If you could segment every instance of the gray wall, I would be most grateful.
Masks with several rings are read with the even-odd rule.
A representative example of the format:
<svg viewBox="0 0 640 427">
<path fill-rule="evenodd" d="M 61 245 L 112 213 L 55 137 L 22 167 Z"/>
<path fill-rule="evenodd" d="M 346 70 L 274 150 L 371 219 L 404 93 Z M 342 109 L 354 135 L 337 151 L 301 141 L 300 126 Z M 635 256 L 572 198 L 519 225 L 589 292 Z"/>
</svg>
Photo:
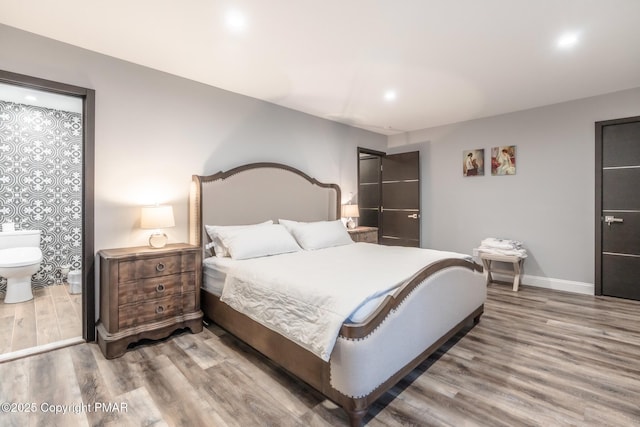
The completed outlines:
<svg viewBox="0 0 640 427">
<path fill-rule="evenodd" d="M 484 237 L 500 237 L 522 240 L 530 252 L 524 270 L 528 275 L 594 284 L 595 141 L 594 123 L 598 121 L 640 115 L 640 88 L 596 97 L 393 136 L 389 138 L 390 151 L 421 150 L 422 196 L 423 211 L 422 224 L 423 246 L 470 253 Z M 515 176 L 490 176 L 490 147 L 517 145 L 517 172 Z M 485 148 L 485 176 L 462 177 L 462 151 L 477 148 Z"/>
<path fill-rule="evenodd" d="M 176 228 L 166 230 L 171 242 L 188 241 L 188 193 L 192 174 L 209 174 L 249 162 L 262 161 L 280 162 L 296 167 L 322 181 L 341 184 L 343 195 L 356 191 L 356 146 L 385 150 L 387 137 L 304 114 L 82 49 L 5 26 L 0 25 L 0 69 L 94 89 L 96 93 L 95 249 L 145 245 L 148 231 L 139 229 L 139 209 L 141 205 L 159 202 L 173 205 L 176 218 Z"/>
</svg>

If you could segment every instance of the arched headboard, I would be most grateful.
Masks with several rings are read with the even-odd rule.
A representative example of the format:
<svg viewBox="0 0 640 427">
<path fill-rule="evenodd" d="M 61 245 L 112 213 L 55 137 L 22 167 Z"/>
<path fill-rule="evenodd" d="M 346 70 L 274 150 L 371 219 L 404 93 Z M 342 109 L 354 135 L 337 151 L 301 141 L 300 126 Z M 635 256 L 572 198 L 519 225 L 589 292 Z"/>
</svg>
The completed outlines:
<svg viewBox="0 0 640 427">
<path fill-rule="evenodd" d="M 193 175 L 190 196 L 190 243 L 204 247 L 209 241 L 203 225 L 240 225 L 257 223 L 269 220 L 288 219 L 302 221 L 334 220 L 340 218 L 341 194 L 339 185 L 322 183 L 293 167 L 276 163 L 253 163 L 206 176 Z"/>
</svg>

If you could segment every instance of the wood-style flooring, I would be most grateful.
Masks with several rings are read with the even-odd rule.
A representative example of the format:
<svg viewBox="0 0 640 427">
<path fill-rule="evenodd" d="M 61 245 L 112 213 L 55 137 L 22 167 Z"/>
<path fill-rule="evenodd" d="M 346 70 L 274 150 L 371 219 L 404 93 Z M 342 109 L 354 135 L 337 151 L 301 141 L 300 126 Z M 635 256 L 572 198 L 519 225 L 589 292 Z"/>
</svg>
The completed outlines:
<svg viewBox="0 0 640 427">
<path fill-rule="evenodd" d="M 563 293 L 523 286 L 516 294 L 509 286 L 492 284 L 480 324 L 464 335 L 460 335 L 408 376 L 375 404 L 366 420 L 368 426 L 640 426 L 640 302 Z M 0 424 L 4 426 L 147 426 L 347 426 L 345 414 L 304 384 L 291 377 L 214 325 L 199 334 L 184 333 L 159 342 L 137 346 L 118 359 L 106 360 L 95 344 L 83 344 L 0 364 L 0 402 L 34 403 L 32 413 L 0 413 Z M 66 405 L 67 414 L 52 414 L 50 405 Z"/>
<path fill-rule="evenodd" d="M 33 289 L 34 299 L 22 303 L 6 304 L 2 301 L 4 294 L 0 295 L 0 355 L 27 349 L 77 337 L 82 337 L 82 305 L 81 294 L 68 294 L 69 284 L 62 284 Z"/>
</svg>

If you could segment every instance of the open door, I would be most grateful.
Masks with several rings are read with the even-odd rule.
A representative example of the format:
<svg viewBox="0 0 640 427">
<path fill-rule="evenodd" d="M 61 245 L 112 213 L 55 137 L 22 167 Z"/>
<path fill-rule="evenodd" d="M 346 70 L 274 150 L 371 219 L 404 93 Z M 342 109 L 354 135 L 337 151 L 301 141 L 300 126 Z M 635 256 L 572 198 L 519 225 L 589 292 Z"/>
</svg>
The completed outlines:
<svg viewBox="0 0 640 427">
<path fill-rule="evenodd" d="M 24 130 L 4 133 L 0 139 L 0 145 L 5 145 L 19 160 L 11 173 L 3 168 L 3 175 L 13 175 L 9 181 L 15 183 L 11 190 L 21 194 L 12 207 L 3 198 L 2 203 L 8 205 L 4 217 L 0 213 L 0 222 L 12 222 L 18 214 L 8 214 L 22 211 L 25 206 L 41 206 L 43 210 L 49 204 L 50 215 L 22 215 L 20 226 L 44 231 L 41 246 L 44 258 L 41 263 L 42 268 L 36 277 L 40 295 L 49 295 L 45 289 L 55 296 L 57 308 L 69 308 L 77 299 L 81 299 L 81 328 L 75 324 L 74 310 L 61 310 L 65 315 L 60 325 L 48 325 L 41 321 L 33 330 L 35 336 L 22 335 L 18 353 L 23 355 L 40 353 L 45 344 L 48 350 L 68 345 L 75 339 L 95 342 L 95 328 L 94 203 L 95 90 L 0 70 L 0 98 L 7 112 L 6 126 L 15 126 L 19 123 L 31 123 Z M 62 284 L 66 267 L 81 271 L 81 294 L 65 295 Z M 47 194 L 23 183 L 23 174 L 34 176 L 36 170 L 53 183 L 47 186 Z M 49 153 L 40 157 L 31 149 L 38 138 L 45 139 L 46 135 L 52 136 L 45 144 Z M 51 334 L 43 333 L 41 327 L 60 329 L 63 339 L 58 340 Z M 34 117 L 43 117 L 44 125 L 29 120 Z M 62 182 L 65 175 L 73 185 Z M 62 190 L 66 185 L 80 188 Z M 26 348 L 24 343 L 34 343 L 34 347 Z M 79 182 L 71 179 L 72 174 L 78 176 Z"/>
<path fill-rule="evenodd" d="M 357 223 L 361 226 L 374 227 L 380 229 L 381 188 L 382 186 L 381 172 L 382 158 L 386 153 L 360 148 L 358 152 L 358 203 L 360 216 Z M 380 232 L 377 239 L 380 240 Z"/>
<path fill-rule="evenodd" d="M 380 243 L 386 245 L 420 247 L 420 180 L 419 151 L 382 156 L 382 179 L 381 230 Z"/>
</svg>

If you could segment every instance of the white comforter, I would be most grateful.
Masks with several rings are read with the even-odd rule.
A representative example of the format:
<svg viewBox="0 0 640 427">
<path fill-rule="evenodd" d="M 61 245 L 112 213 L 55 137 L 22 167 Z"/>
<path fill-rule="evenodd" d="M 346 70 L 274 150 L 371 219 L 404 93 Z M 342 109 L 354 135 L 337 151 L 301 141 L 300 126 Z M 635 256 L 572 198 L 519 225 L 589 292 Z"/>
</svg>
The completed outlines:
<svg viewBox="0 0 640 427">
<path fill-rule="evenodd" d="M 357 243 L 312 251 L 302 251 L 288 254 L 245 260 L 227 274 L 221 300 L 235 309 L 292 340 L 328 362 L 342 323 L 355 311 L 368 301 L 397 287 L 419 270 L 427 265 L 444 258 L 470 258 L 463 254 L 415 248 L 385 246 L 365 243 Z"/>
</svg>

